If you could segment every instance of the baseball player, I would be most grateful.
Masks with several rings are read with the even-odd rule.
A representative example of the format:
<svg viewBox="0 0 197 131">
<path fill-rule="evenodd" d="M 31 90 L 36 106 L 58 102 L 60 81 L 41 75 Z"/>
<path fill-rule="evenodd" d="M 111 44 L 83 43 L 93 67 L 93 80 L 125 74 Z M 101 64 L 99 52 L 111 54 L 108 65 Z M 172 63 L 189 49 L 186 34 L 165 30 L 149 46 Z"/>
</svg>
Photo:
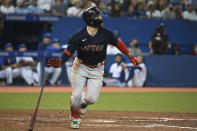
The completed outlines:
<svg viewBox="0 0 197 131">
<path fill-rule="evenodd" d="M 38 46 L 38 50 L 42 50 L 43 51 L 50 45 L 51 41 L 51 34 L 50 33 L 46 33 L 45 35 L 44 33 L 42 40 L 39 44 Z"/>
<path fill-rule="evenodd" d="M 32 70 L 32 68 L 35 64 L 34 59 L 32 57 L 26 56 L 18 56 L 17 55 L 16 60 L 18 67 L 14 69 L 13 68 L 12 74 L 13 78 L 17 77 L 21 77 L 26 81 L 28 85 L 35 85 L 37 86 L 39 79 L 38 74 Z M 23 52 L 27 51 L 27 48 L 25 44 L 23 43 L 19 45 L 18 46 L 18 50 L 19 52 Z"/>
<path fill-rule="evenodd" d="M 123 53 L 128 56 L 128 57 L 134 65 L 138 65 L 138 62 L 135 57 L 131 55 L 126 46 L 122 41 L 118 40 L 113 33 L 109 30 L 103 27 L 103 22 L 101 14 L 97 7 L 90 7 L 84 11 L 82 15 L 83 19 L 87 26 L 84 27 L 77 31 L 71 38 L 68 43 L 68 47 L 64 51 L 62 54 L 61 59 L 56 59 L 52 58 L 48 60 L 48 65 L 53 67 L 58 68 L 66 62 L 73 53 L 75 51 L 77 51 L 77 56 L 73 63 L 71 75 L 71 84 L 72 88 L 71 103 L 71 116 L 72 120 L 69 128 L 78 129 L 80 125 L 80 114 L 86 111 L 88 105 L 93 104 L 97 101 L 102 86 L 104 70 L 104 66 L 106 57 L 106 53 L 107 45 L 111 44 L 115 46 Z M 88 91 L 84 92 L 83 90 L 86 85 Z"/>
<path fill-rule="evenodd" d="M 0 78 L 6 78 L 6 81 L 7 85 L 11 85 L 13 84 L 12 71 L 13 68 L 17 67 L 16 61 L 16 57 L 14 56 L 7 56 L 3 57 L 3 65 L 0 66 Z M 6 43 L 4 47 L 5 51 L 10 52 L 12 52 L 13 51 L 13 47 L 11 43 Z"/>
<path fill-rule="evenodd" d="M 57 81 L 61 73 L 62 68 L 61 70 L 61 68 L 58 68 L 48 67 L 46 65 L 45 70 L 46 74 L 51 75 L 51 78 L 49 80 L 50 85 L 56 85 L 54 84 L 58 82 Z M 51 42 L 51 43 L 46 49 L 47 57 L 46 57 L 47 59 L 52 57 L 50 56 L 54 53 L 60 53 L 62 51 L 60 47 L 60 43 L 58 39 L 56 38 L 54 38 Z M 57 57 L 55 58 L 60 58 L 58 57 Z"/>
<path fill-rule="evenodd" d="M 142 56 L 138 56 L 137 59 L 139 64 L 138 67 L 136 67 L 131 64 L 129 64 L 127 65 L 130 71 L 129 70 L 129 75 L 127 79 L 127 83 L 128 87 L 142 87 L 144 84 L 146 80 L 147 74 L 147 69 L 143 61 L 143 57 Z"/>
<path fill-rule="evenodd" d="M 115 63 L 113 63 L 110 67 L 108 76 L 104 78 L 104 82 L 106 85 L 107 86 L 118 86 L 120 87 L 125 86 L 124 81 L 122 81 L 121 74 L 121 73 L 124 69 L 123 67 L 124 63 L 123 63 L 121 54 L 116 54 L 114 59 Z"/>
<path fill-rule="evenodd" d="M 56 38 L 52 39 L 50 33 L 45 33 L 47 34 L 44 34 L 43 38 L 38 47 L 38 51 L 42 51 L 46 52 L 47 56 L 46 58 L 47 58 L 51 55 L 53 54 L 51 53 L 58 53 L 60 50 L 60 44 L 58 39 Z M 45 68 L 44 69 L 47 74 L 47 75 L 51 75 L 50 79 L 48 81 L 50 85 L 55 85 L 55 84 L 57 81 L 61 73 L 61 68 L 53 69 L 55 68 L 45 66 L 46 64 L 44 63 Z M 37 71 L 39 75 L 40 78 L 41 74 L 41 62 L 39 61 L 37 65 Z"/>
</svg>

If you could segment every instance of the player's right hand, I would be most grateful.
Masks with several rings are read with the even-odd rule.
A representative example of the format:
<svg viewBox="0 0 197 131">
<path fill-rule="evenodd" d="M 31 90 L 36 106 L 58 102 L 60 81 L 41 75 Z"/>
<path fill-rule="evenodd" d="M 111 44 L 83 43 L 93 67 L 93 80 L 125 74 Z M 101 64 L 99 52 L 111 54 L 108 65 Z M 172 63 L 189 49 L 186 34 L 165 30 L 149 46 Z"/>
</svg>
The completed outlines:
<svg viewBox="0 0 197 131">
<path fill-rule="evenodd" d="M 61 67 L 61 60 L 60 59 L 50 58 L 52 59 L 48 59 L 48 64 L 47 65 L 51 67 L 57 68 Z"/>
</svg>

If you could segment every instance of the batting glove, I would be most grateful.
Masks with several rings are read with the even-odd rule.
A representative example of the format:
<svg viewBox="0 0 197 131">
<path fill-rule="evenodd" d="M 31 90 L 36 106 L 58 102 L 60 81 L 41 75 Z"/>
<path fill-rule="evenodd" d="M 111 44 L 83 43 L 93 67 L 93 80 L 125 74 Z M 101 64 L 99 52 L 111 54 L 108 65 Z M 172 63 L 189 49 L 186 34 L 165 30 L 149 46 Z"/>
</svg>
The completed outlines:
<svg viewBox="0 0 197 131">
<path fill-rule="evenodd" d="M 138 66 L 138 60 L 133 56 L 128 57 L 130 58 L 130 61 L 135 65 L 133 66 Z"/>
<path fill-rule="evenodd" d="M 61 59 L 57 59 L 51 58 L 52 59 L 48 59 L 48 64 L 47 65 L 51 67 L 57 68 L 61 67 Z"/>
</svg>

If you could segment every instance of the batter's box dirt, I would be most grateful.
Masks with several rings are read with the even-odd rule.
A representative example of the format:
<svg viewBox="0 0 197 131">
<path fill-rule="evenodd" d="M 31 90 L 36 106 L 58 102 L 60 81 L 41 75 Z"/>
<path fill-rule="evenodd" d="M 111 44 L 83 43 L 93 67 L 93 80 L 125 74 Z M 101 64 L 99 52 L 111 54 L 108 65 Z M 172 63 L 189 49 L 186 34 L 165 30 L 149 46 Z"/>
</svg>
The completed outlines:
<svg viewBox="0 0 197 131">
<path fill-rule="evenodd" d="M 197 131 L 197 114 L 193 114 L 163 113 L 158 113 L 124 112 L 106 112 L 88 111 L 87 114 L 83 115 L 81 124 L 80 131 Z M 34 131 L 70 131 L 74 129 L 69 129 L 70 120 L 69 117 L 69 111 L 39 111 L 38 119 L 35 127 Z M 27 131 L 27 130 L 31 115 L 31 111 L 1 110 L 0 113 L 0 131 Z"/>
</svg>

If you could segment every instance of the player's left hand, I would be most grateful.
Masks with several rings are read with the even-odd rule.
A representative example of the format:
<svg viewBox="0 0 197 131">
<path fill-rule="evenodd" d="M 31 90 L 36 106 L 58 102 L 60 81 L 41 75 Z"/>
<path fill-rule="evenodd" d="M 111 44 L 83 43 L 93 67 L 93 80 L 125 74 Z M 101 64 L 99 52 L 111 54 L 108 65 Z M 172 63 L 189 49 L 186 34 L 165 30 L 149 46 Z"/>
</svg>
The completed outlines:
<svg viewBox="0 0 197 131">
<path fill-rule="evenodd" d="M 138 60 L 133 56 L 128 57 L 130 58 L 130 61 L 135 65 L 133 66 L 138 66 L 139 62 L 138 64 Z"/>
<path fill-rule="evenodd" d="M 48 59 L 48 64 L 47 65 L 51 67 L 58 68 L 61 66 L 61 61 L 62 60 L 58 59 L 50 58 L 52 59 Z"/>
</svg>

